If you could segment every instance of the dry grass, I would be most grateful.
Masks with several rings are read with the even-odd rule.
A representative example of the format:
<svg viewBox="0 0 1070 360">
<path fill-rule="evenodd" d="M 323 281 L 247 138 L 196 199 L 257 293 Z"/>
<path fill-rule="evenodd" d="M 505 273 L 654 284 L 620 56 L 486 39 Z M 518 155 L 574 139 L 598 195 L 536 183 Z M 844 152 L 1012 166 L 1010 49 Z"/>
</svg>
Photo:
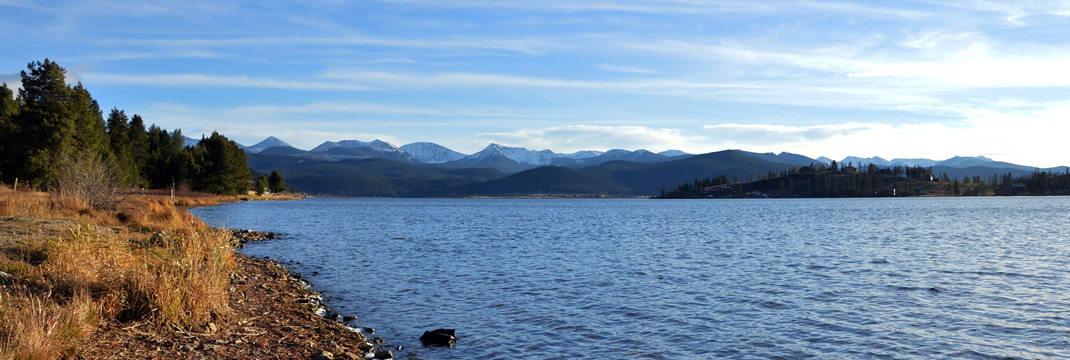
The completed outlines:
<svg viewBox="0 0 1070 360">
<path fill-rule="evenodd" d="M 34 236 L 16 241 L 0 237 L 0 246 L 8 256 L 0 256 L 0 309 L 0 359 L 41 359 L 68 358 L 76 355 L 78 346 L 102 321 L 135 322 L 154 325 L 139 327 L 159 330 L 175 328 L 195 329 L 211 321 L 219 321 L 228 317 L 227 288 L 234 263 L 230 234 L 224 230 L 212 229 L 172 204 L 170 196 L 129 194 L 111 210 L 95 210 L 81 202 L 44 193 L 11 191 L 8 187 L 0 186 L 0 221 L 12 222 L 16 219 L 66 219 L 78 224 L 61 235 L 48 237 Z M 175 198 L 174 203 L 183 206 L 198 206 L 233 201 L 234 197 L 191 196 Z"/>
</svg>

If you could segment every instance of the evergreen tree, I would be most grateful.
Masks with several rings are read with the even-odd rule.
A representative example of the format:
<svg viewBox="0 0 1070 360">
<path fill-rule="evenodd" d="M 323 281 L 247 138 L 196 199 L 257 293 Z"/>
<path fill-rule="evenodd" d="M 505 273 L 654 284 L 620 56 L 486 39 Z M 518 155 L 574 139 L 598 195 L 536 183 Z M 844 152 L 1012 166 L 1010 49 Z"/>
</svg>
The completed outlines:
<svg viewBox="0 0 1070 360">
<path fill-rule="evenodd" d="M 54 179 L 56 162 L 64 155 L 70 153 L 76 128 L 69 110 L 71 89 L 65 82 L 65 69 L 45 58 L 44 62 L 32 62 L 27 65 L 28 71 L 21 71 L 22 87 L 19 91 L 19 102 L 21 106 L 14 126 L 19 130 L 15 136 L 19 140 L 12 159 L 15 174 L 25 179 L 27 183 L 33 185 L 50 184 Z"/>
<path fill-rule="evenodd" d="M 134 114 L 131 119 L 127 131 L 127 137 L 128 141 L 127 145 L 133 168 L 137 170 L 134 174 L 135 176 L 131 182 L 132 185 L 141 186 L 146 186 L 148 174 L 146 172 L 147 158 L 149 150 L 148 145 L 148 134 L 143 121 L 140 115 Z"/>
<path fill-rule="evenodd" d="M 16 146 L 16 136 L 17 130 L 15 123 L 19 111 L 19 107 L 13 92 L 5 82 L 0 87 L 0 174 L 6 173 L 9 177 L 13 178 L 15 174 L 12 169 Z M 7 178 L 2 180 L 10 182 Z"/>
<path fill-rule="evenodd" d="M 184 180 L 182 155 L 184 152 L 182 148 L 183 139 L 180 131 L 176 130 L 173 135 L 164 130 L 152 124 L 149 129 L 147 135 L 147 152 L 145 158 L 145 165 L 141 170 L 149 186 L 153 188 L 167 188 Z"/>
<path fill-rule="evenodd" d="M 277 170 L 273 170 L 268 178 L 269 189 L 273 193 L 280 193 L 285 191 L 288 189 L 282 176 Z"/>
<path fill-rule="evenodd" d="M 140 170 L 136 165 L 129 142 L 130 127 L 128 118 L 123 110 L 112 108 L 106 121 L 106 126 L 113 158 L 119 173 L 118 175 L 123 185 L 133 185 L 139 183 L 140 175 Z"/>
<path fill-rule="evenodd" d="M 255 183 L 255 193 L 258 197 L 262 195 L 267 191 L 268 185 L 268 177 L 265 175 L 260 175 L 257 179 Z"/>
<path fill-rule="evenodd" d="M 98 159 L 107 159 L 109 155 L 109 141 L 105 128 L 105 123 L 98 103 L 80 83 L 71 90 L 70 109 L 73 118 L 75 127 L 73 148 L 79 153 Z"/>
<path fill-rule="evenodd" d="M 190 187 L 194 190 L 220 194 L 243 194 L 251 188 L 250 183 L 251 175 L 244 152 L 236 143 L 214 131 L 211 136 L 203 139 L 196 145 L 189 148 L 190 157 L 188 167 Z"/>
</svg>

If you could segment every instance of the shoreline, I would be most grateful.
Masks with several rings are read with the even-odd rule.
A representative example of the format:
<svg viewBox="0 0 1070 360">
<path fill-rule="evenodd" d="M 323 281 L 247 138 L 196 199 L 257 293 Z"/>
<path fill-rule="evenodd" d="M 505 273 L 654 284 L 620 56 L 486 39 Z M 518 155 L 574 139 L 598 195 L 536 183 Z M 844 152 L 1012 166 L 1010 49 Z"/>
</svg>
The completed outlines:
<svg viewBox="0 0 1070 360">
<path fill-rule="evenodd" d="M 16 191 L 0 186 L 0 310 L 7 314 L 0 321 L 0 357 L 123 359 L 130 358 L 285 359 L 349 359 L 392 358 L 381 339 L 373 345 L 360 329 L 317 315 L 325 305 L 312 287 L 278 263 L 237 253 L 238 240 L 225 231 L 209 227 L 189 212 L 188 208 L 242 201 L 242 197 L 180 192 L 172 199 L 169 191 L 125 192 L 111 209 L 93 209 L 50 193 Z M 244 200 L 271 200 L 300 199 L 304 196 L 285 195 L 266 198 L 247 196 Z M 109 261 L 122 261 L 130 265 L 116 269 Z M 228 272 L 204 273 L 206 266 L 224 270 Z M 58 322 L 65 328 L 61 331 L 48 330 Z"/>
<path fill-rule="evenodd" d="M 191 331 L 175 329 L 157 332 L 140 330 L 139 324 L 107 323 L 101 325 L 81 353 L 89 358 L 120 359 L 144 357 L 157 358 L 184 358 L 202 356 L 210 358 L 251 359 L 273 358 L 280 359 L 366 359 L 368 353 L 375 354 L 374 349 L 362 333 L 339 322 L 322 317 L 314 312 L 317 306 L 305 300 L 319 295 L 305 287 L 283 267 L 275 262 L 235 253 L 236 266 L 229 285 L 229 303 L 233 313 L 230 320 Z"/>
</svg>

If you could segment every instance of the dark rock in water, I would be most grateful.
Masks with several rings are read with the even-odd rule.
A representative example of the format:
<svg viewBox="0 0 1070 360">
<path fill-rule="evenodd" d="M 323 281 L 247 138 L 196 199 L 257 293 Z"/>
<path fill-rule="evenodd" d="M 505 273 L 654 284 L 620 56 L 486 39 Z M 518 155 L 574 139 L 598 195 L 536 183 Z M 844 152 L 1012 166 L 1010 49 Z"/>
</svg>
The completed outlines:
<svg viewBox="0 0 1070 360">
<path fill-rule="evenodd" d="M 373 328 L 363 328 L 363 332 L 370 334 L 374 334 L 375 333 L 375 329 Z"/>
<path fill-rule="evenodd" d="M 391 351 L 387 350 L 384 350 L 380 351 L 376 351 L 374 354 L 374 359 L 393 359 L 393 354 Z"/>
<path fill-rule="evenodd" d="M 426 346 L 440 346 L 453 347 L 456 340 L 454 329 L 436 329 L 431 331 L 427 331 L 418 339 Z"/>
<path fill-rule="evenodd" d="M 232 233 L 232 237 L 236 242 L 236 247 L 240 248 L 244 246 L 245 243 L 252 241 L 257 241 L 274 239 L 278 238 L 278 234 L 270 232 L 262 232 L 251 230 L 233 229 Z"/>
<path fill-rule="evenodd" d="M 342 318 L 341 315 L 333 311 L 327 311 L 323 316 L 324 318 L 335 321 L 341 321 Z"/>
<path fill-rule="evenodd" d="M 377 337 L 372 339 L 372 343 L 379 345 L 385 344 L 385 340 Z"/>
<path fill-rule="evenodd" d="M 935 287 L 932 287 L 927 290 L 932 293 L 937 293 L 941 292 L 940 290 Z"/>
<path fill-rule="evenodd" d="M 365 342 L 365 343 L 358 345 L 358 349 L 361 351 L 366 353 L 371 351 L 375 349 L 374 345 L 368 342 Z"/>
<path fill-rule="evenodd" d="M 345 322 L 350 322 L 358 320 L 358 317 L 356 316 L 343 316 L 342 321 Z"/>
</svg>

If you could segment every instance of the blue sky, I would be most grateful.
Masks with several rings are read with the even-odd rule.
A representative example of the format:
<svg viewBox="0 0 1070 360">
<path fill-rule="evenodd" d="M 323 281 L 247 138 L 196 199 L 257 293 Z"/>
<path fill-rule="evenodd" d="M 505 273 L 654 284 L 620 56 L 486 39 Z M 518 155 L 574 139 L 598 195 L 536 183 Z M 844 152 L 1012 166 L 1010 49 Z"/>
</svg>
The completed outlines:
<svg viewBox="0 0 1070 360">
<path fill-rule="evenodd" d="M 613 149 L 681 150 L 698 153 L 729 149 L 798 153 L 812 157 L 879 156 L 890 159 L 925 157 L 939 160 L 958 155 L 987 157 L 1033 166 L 1070 165 L 1066 142 L 1070 127 L 1070 1 L 699 1 L 556 1 L 429 0 L 264 2 L 170 1 L 0 1 L 0 80 L 15 85 L 28 62 L 48 57 L 66 67 L 71 80 L 82 81 L 102 106 L 140 114 L 149 122 L 193 136 L 218 131 L 247 146 L 273 135 L 306 150 L 324 141 L 381 139 L 398 145 L 429 140 L 469 154 L 493 143 L 564 152 Z"/>
</svg>

